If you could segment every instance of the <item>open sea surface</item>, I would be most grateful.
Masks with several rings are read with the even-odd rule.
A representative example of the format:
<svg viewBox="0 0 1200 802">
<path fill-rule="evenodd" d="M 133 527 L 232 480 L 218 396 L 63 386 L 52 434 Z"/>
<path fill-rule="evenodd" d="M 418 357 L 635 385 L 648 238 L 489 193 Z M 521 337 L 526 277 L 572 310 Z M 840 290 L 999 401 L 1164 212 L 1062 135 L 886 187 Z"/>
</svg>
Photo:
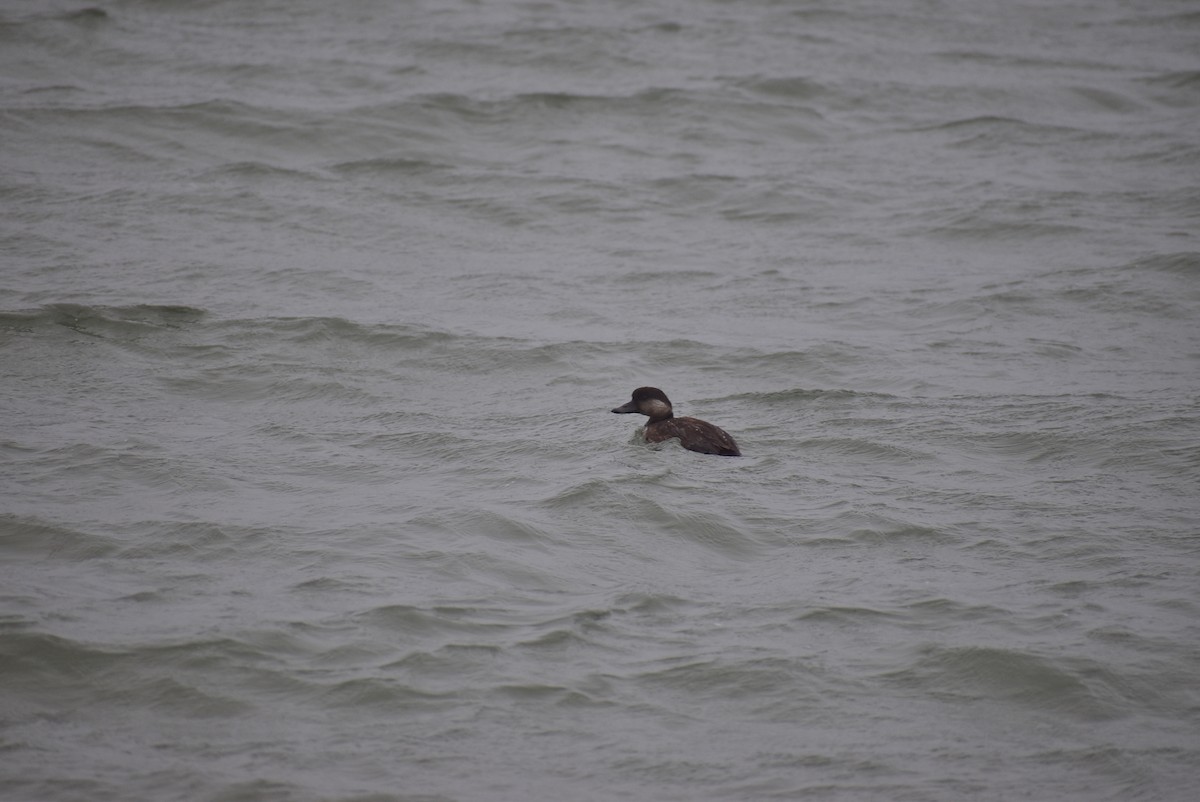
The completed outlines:
<svg viewBox="0 0 1200 802">
<path fill-rule="evenodd" d="M 0 798 L 6 802 L 415 802 L 1188 800 L 1200 785 L 1200 9 L 1195 0 L 807 0 L 425 0 L 0 0 Z M 737 438 L 745 457 L 724 459 L 639 440 L 640 417 L 609 414 L 640 384 L 664 388 L 680 413 L 713 421 Z"/>
</svg>

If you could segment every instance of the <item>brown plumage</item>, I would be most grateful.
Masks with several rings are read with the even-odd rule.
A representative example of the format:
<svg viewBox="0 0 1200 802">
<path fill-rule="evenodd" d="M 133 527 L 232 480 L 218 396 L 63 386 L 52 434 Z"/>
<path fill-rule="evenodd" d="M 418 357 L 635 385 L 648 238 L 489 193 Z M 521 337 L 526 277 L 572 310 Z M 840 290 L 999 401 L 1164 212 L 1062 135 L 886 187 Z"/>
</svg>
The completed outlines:
<svg viewBox="0 0 1200 802">
<path fill-rule="evenodd" d="M 612 410 L 613 413 L 639 413 L 650 417 L 645 429 L 644 437 L 647 442 L 660 442 L 677 437 L 683 447 L 696 452 L 726 456 L 741 456 L 740 450 L 732 437 L 723 430 L 705 421 L 690 417 L 674 417 L 670 401 L 661 389 L 650 387 L 642 387 L 635 390 L 629 402 Z"/>
</svg>

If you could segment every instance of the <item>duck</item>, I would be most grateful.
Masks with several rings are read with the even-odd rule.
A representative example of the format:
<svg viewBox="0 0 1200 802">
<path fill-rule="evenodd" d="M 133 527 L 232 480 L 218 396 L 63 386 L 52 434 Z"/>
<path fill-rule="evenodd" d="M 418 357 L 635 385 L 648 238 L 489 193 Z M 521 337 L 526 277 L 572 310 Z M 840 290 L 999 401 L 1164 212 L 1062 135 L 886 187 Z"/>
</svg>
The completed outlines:
<svg viewBox="0 0 1200 802">
<path fill-rule="evenodd" d="M 741 456 L 741 452 L 733 438 L 722 429 L 708 422 L 692 417 L 674 417 L 671 401 L 661 389 L 653 387 L 639 387 L 632 392 L 632 400 L 610 411 L 619 414 L 639 413 L 647 416 L 649 420 L 645 427 L 644 438 L 647 442 L 655 443 L 678 438 L 682 447 L 695 452 L 724 456 Z"/>
</svg>

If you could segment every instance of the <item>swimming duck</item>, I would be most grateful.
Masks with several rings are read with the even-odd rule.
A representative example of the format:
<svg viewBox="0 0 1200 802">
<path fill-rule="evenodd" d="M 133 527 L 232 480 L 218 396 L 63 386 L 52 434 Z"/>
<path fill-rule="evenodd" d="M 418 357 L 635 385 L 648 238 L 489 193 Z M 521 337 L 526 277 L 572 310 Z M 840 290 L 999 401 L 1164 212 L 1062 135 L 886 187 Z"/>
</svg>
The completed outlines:
<svg viewBox="0 0 1200 802">
<path fill-rule="evenodd" d="M 618 414 L 639 413 L 650 417 L 645 429 L 644 437 L 647 442 L 655 443 L 678 437 L 683 447 L 696 452 L 726 456 L 741 456 L 740 450 L 732 437 L 722 429 L 705 421 L 690 417 L 674 417 L 671 402 L 662 390 L 652 387 L 640 387 L 634 391 L 629 402 L 610 411 Z"/>
</svg>

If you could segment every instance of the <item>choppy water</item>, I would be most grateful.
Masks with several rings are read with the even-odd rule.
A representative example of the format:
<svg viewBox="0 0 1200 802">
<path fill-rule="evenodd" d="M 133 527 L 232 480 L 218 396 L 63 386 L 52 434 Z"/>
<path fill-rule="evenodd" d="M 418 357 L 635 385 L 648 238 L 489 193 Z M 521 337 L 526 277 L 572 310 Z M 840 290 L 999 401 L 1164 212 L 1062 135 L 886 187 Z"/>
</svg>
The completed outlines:
<svg viewBox="0 0 1200 802">
<path fill-rule="evenodd" d="M 7 800 L 1186 800 L 1200 780 L 1200 246 L 1200 11 L 1193 2 L 540 2 L 28 2 L 0 8 L 0 370 L 0 798 Z M 608 414 L 638 384 L 663 386 L 681 410 L 727 428 L 747 456 L 728 460 L 639 442 L 631 417 Z"/>
</svg>

